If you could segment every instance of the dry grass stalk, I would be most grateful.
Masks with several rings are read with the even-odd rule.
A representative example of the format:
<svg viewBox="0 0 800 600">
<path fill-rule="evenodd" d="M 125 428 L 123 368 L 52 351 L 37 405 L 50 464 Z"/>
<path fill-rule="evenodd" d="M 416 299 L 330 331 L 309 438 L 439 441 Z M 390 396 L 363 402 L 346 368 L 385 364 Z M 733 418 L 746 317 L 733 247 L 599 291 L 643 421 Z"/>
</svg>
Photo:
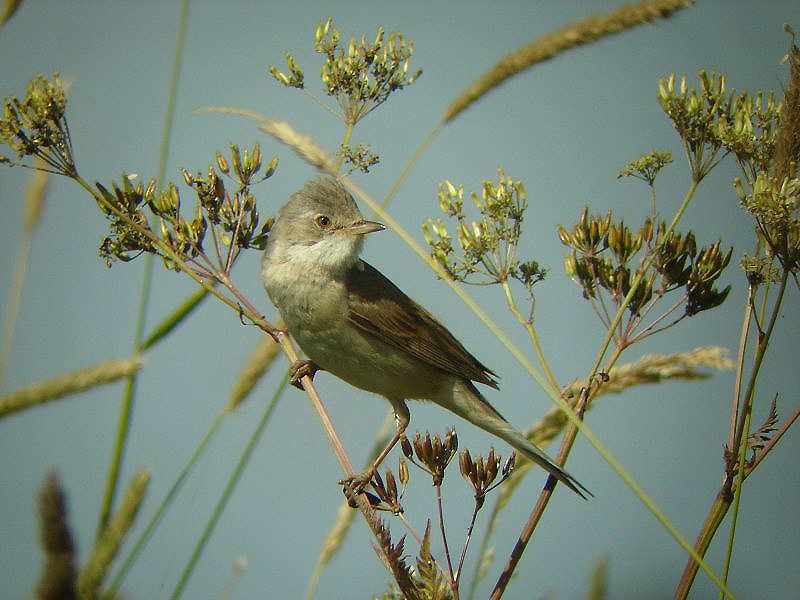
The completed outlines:
<svg viewBox="0 0 800 600">
<path fill-rule="evenodd" d="M 793 43 L 786 60 L 790 61 L 790 80 L 783 97 L 780 115 L 780 123 L 777 135 L 774 163 L 775 175 L 779 182 L 790 175 L 791 163 L 800 160 L 800 49 Z"/>
<path fill-rule="evenodd" d="M 151 477 L 147 470 L 142 469 L 136 473 L 130 482 L 118 509 L 111 518 L 92 551 L 91 555 L 81 571 L 78 581 L 78 589 L 84 598 L 95 598 L 99 596 L 100 587 L 108 572 L 112 561 L 116 556 L 122 542 L 132 526 L 145 495 Z"/>
<path fill-rule="evenodd" d="M 65 495 L 56 474 L 52 472 L 47 476 L 40 492 L 39 501 L 41 540 L 46 556 L 45 565 L 36 588 L 36 597 L 41 600 L 69 600 L 77 598 L 75 560 L 75 545 L 68 525 Z"/>
<path fill-rule="evenodd" d="M 226 407 L 226 411 L 233 411 L 245 400 L 280 352 L 281 348 L 270 336 L 264 335 L 240 372 L 231 390 L 229 401 Z"/>
<path fill-rule="evenodd" d="M 511 77 L 538 63 L 551 59 L 558 54 L 575 47 L 588 44 L 606 36 L 618 33 L 636 26 L 669 16 L 678 10 L 691 6 L 694 0 L 650 0 L 641 3 L 624 6 L 606 15 L 592 16 L 574 23 L 544 36 L 504 57 L 463 92 L 456 99 L 446 110 L 443 119 L 444 124 L 449 122 L 478 99 Z"/>
<path fill-rule="evenodd" d="M 137 355 L 131 358 L 118 360 L 114 359 L 66 374 L 61 375 L 29 385 L 4 395 L 0 397 L 0 419 L 19 411 L 102 385 L 108 384 L 133 374 L 143 366 L 143 359 Z"/>
</svg>

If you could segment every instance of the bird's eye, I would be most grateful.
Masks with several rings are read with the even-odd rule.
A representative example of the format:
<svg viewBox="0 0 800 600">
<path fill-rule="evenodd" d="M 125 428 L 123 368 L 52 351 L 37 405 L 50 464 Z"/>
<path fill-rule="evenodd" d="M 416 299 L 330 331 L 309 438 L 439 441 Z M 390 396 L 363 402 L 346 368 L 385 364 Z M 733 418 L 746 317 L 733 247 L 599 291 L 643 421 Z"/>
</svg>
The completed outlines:
<svg viewBox="0 0 800 600">
<path fill-rule="evenodd" d="M 328 216 L 320 214 L 315 217 L 315 224 L 322 229 L 328 229 L 331 225 L 331 220 Z"/>
</svg>

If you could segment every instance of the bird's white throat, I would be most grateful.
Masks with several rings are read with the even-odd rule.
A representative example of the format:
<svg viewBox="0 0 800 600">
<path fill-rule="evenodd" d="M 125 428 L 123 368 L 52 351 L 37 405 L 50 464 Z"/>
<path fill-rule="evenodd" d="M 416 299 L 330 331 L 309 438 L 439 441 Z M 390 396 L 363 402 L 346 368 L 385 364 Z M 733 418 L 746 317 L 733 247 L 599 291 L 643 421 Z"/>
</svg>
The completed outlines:
<svg viewBox="0 0 800 600">
<path fill-rule="evenodd" d="M 295 267 L 310 271 L 324 270 L 333 273 L 342 273 L 350 269 L 358 260 L 363 243 L 363 237 L 359 235 L 352 235 L 345 233 L 333 233 L 310 245 L 295 244 L 286 249 L 285 259 Z"/>
</svg>

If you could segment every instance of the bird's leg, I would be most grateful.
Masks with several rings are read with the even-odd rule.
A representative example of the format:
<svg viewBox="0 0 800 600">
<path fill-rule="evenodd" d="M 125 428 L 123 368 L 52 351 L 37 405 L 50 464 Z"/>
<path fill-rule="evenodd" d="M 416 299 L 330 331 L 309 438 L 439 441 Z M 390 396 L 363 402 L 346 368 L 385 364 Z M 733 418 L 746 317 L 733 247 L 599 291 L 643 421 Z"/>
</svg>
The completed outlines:
<svg viewBox="0 0 800 600">
<path fill-rule="evenodd" d="M 297 360 L 292 365 L 290 369 L 289 382 L 295 387 L 302 390 L 303 388 L 300 381 L 304 376 L 308 376 L 313 380 L 314 375 L 320 368 L 317 364 L 310 360 Z"/>
<path fill-rule="evenodd" d="M 410 414 L 404 400 L 394 400 L 390 399 L 395 414 L 396 426 L 396 432 L 369 468 L 360 474 L 341 480 L 339 484 L 345 486 L 344 492 L 346 497 L 350 498 L 355 494 L 359 494 L 370 481 L 383 461 L 388 455 L 396 444 L 403 438 L 410 419 Z"/>
</svg>

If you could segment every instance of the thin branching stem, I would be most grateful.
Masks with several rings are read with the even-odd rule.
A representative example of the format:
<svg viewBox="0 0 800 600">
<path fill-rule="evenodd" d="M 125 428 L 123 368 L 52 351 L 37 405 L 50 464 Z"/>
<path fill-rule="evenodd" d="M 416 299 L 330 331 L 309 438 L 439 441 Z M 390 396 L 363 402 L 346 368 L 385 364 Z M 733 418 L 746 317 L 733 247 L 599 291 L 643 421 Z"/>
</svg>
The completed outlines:
<svg viewBox="0 0 800 600">
<path fill-rule="evenodd" d="M 740 396 L 744 370 L 744 364 L 750 329 L 751 318 L 753 310 L 753 300 L 754 288 L 751 284 L 748 288 L 748 295 L 746 300 L 743 320 L 737 357 L 737 364 L 732 397 L 731 417 L 730 421 L 728 446 L 729 450 L 735 448 L 735 435 L 741 401 Z"/>
<path fill-rule="evenodd" d="M 236 466 L 218 500 L 192 553 L 170 598 L 176 600 L 182 595 L 184 588 L 196 565 L 221 516 L 253 453 L 264 432 L 273 410 L 286 387 L 289 377 L 284 377 L 276 389 L 259 422 L 249 440 Z"/>
<path fill-rule="evenodd" d="M 711 542 L 729 509 L 733 500 L 732 489 L 734 485 L 733 470 L 738 462 L 741 445 L 747 446 L 747 440 L 743 438 L 752 408 L 756 384 L 769 342 L 779 315 L 788 278 L 788 272 L 784 270 L 778 290 L 777 296 L 773 302 L 769 322 L 765 330 L 759 333 L 754 352 L 753 363 L 745 390 L 739 402 L 743 404 L 740 411 L 733 439 L 733 445 L 729 446 L 730 456 L 723 483 L 699 533 L 694 548 L 698 556 L 704 556 L 710 546 Z M 676 600 L 686 600 L 699 568 L 694 557 L 690 557 L 685 567 L 674 596 Z"/>
<path fill-rule="evenodd" d="M 119 477 L 127 441 L 134 404 L 137 375 L 133 374 L 128 378 L 121 406 L 111 464 L 109 467 L 96 535 L 96 539 L 99 540 L 111 514 L 119 484 Z M 184 0 L 180 12 L 175 51 L 161 144 L 159 164 L 159 179 L 163 179 L 166 168 L 167 156 L 171 136 L 180 70 L 183 59 L 186 27 L 188 16 L 189 0 Z M 147 255 L 145 262 L 140 299 L 134 335 L 134 348 L 137 352 L 141 347 L 144 335 L 144 326 L 152 277 L 152 255 Z M 88 191 L 97 197 L 94 192 L 72 168 L 62 172 L 73 171 L 72 176 Z M 68 126 L 64 120 L 66 139 L 70 140 Z"/>
<path fill-rule="evenodd" d="M 441 482 L 437 481 L 435 486 L 436 490 L 437 508 L 439 519 L 439 525 L 443 542 L 443 546 L 447 562 L 449 578 L 457 597 L 457 581 L 453 570 L 451 556 L 449 549 L 444 521 L 441 488 Z"/>
<path fill-rule="evenodd" d="M 742 494 L 743 483 L 745 478 L 745 469 L 747 454 L 748 444 L 742 443 L 738 457 L 738 466 L 734 491 L 733 511 L 730 526 L 722 576 L 725 583 L 727 584 L 729 574 L 735 536 L 737 526 Z M 748 411 L 745 416 L 745 425 L 744 430 L 745 440 L 749 436 L 751 423 L 752 411 Z M 724 600 L 723 592 L 720 592 L 720 600 Z"/>
<path fill-rule="evenodd" d="M 554 390 L 558 390 L 559 387 L 554 375 L 550 369 L 540 343 L 534 326 L 531 320 L 524 317 L 517 307 L 507 278 L 502 281 L 502 286 L 505 294 L 509 309 L 519 322 L 526 330 L 528 334 L 543 372 L 548 381 Z"/>
<path fill-rule="evenodd" d="M 465 540 L 460 557 L 456 573 L 459 580 L 460 581 L 466 554 L 471 541 L 475 523 L 480 506 L 476 499 L 468 528 Z M 477 571 L 473 576 L 470 587 L 470 598 L 473 594 L 475 585 L 477 582 Z"/>
<path fill-rule="evenodd" d="M 117 591 L 154 532 L 156 527 L 160 523 L 200 457 L 218 430 L 228 412 L 224 410 L 216 418 L 172 485 L 150 520 L 121 565 L 110 586 L 108 592 L 112 595 Z"/>
</svg>

